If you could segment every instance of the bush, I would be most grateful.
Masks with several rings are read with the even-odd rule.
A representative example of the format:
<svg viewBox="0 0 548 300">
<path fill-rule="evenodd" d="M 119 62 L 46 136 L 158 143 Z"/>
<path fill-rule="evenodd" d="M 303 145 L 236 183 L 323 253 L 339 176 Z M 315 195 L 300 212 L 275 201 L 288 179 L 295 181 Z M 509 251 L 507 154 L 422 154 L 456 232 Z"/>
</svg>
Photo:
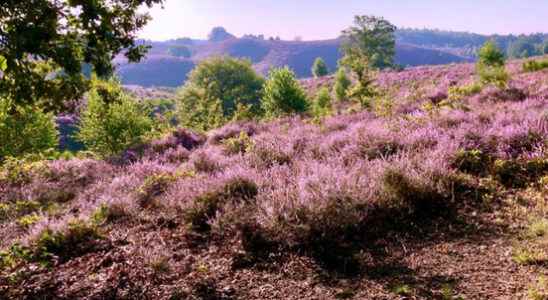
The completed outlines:
<svg viewBox="0 0 548 300">
<path fill-rule="evenodd" d="M 322 77 L 328 75 L 329 71 L 327 66 L 325 62 L 322 58 L 318 57 L 315 61 L 312 68 L 312 73 L 315 78 Z"/>
<path fill-rule="evenodd" d="M 330 114 L 331 112 L 332 107 L 331 100 L 331 96 L 329 92 L 329 89 L 324 87 L 324 88 L 320 89 L 316 96 L 312 109 L 313 109 L 313 113 L 316 118 L 320 118 Z"/>
<path fill-rule="evenodd" d="M 344 68 L 339 68 L 337 72 L 335 77 L 335 81 L 334 90 L 336 98 L 339 102 L 346 99 L 347 91 L 351 83 L 346 74 L 346 72 Z"/>
<path fill-rule="evenodd" d="M 473 83 L 467 85 L 450 87 L 448 91 L 448 95 L 449 99 L 453 100 L 457 100 L 480 93 L 482 90 L 482 85 L 477 83 Z"/>
<path fill-rule="evenodd" d="M 58 143 L 58 134 L 55 122 L 52 114 L 45 113 L 39 109 L 28 106 L 20 106 L 16 108 L 15 112 L 9 112 L 10 104 L 10 100 L 1 98 L 0 101 L 0 162 L 7 157 L 20 157 L 29 154 L 41 153 L 56 147 Z"/>
<path fill-rule="evenodd" d="M 295 74 L 287 67 L 282 68 L 272 69 L 270 72 L 268 81 L 264 85 L 263 91 L 264 95 L 263 102 L 263 108 L 267 117 L 278 117 L 291 114 L 304 112 L 307 110 L 308 106 L 306 95 L 296 78 Z"/>
<path fill-rule="evenodd" d="M 241 131 L 238 137 L 229 138 L 223 141 L 224 148 L 227 154 L 237 154 L 244 153 L 253 149 L 254 145 L 253 141 L 245 131 Z"/>
<path fill-rule="evenodd" d="M 227 57 L 214 57 L 201 62 L 190 74 L 187 82 L 178 93 L 179 118 L 182 125 L 188 127 L 201 130 L 208 130 L 222 125 L 235 118 L 239 119 L 256 117 L 261 115 L 260 101 L 261 97 L 261 89 L 264 81 L 253 69 L 250 61 L 246 60 Z"/>
<path fill-rule="evenodd" d="M 231 203 L 246 203 L 254 199 L 258 192 L 258 187 L 254 182 L 244 178 L 237 177 L 231 179 L 224 183 L 222 187 L 217 190 L 200 196 L 195 199 L 193 205 L 185 213 L 185 219 L 189 224 L 193 230 L 200 232 L 206 232 L 210 230 L 209 220 L 214 217 L 224 204 Z"/>
<path fill-rule="evenodd" d="M 129 147 L 142 142 L 145 136 L 153 130 L 153 122 L 146 111 L 143 110 L 134 99 L 123 93 L 118 92 L 119 83 L 113 80 L 106 82 L 101 82 L 102 86 L 106 84 L 113 91 L 106 91 L 96 86 L 92 87 L 88 95 L 88 101 L 86 109 L 83 111 L 79 127 L 79 131 L 76 136 L 88 149 L 104 157 L 118 154 Z"/>
<path fill-rule="evenodd" d="M 544 60 L 538 61 L 532 60 L 530 61 L 524 62 L 522 67 L 524 72 L 534 72 L 548 68 L 548 60 Z"/>
</svg>

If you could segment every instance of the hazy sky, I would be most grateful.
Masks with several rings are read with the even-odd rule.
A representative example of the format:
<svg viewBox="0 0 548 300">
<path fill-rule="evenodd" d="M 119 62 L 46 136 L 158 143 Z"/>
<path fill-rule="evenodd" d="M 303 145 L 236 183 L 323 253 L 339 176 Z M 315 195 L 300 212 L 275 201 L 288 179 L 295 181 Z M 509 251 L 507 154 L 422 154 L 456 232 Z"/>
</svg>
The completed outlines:
<svg viewBox="0 0 548 300">
<path fill-rule="evenodd" d="M 372 14 L 382 16 L 398 26 L 403 27 L 448 29 L 481 33 L 519 33 L 548 32 L 548 0 L 166 0 L 163 10 L 159 7 L 152 9 L 151 14 L 153 19 L 141 33 L 141 37 L 156 40 L 161 40 L 180 37 L 205 38 L 213 26 L 223 26 L 230 32 L 238 36 L 248 33 L 269 36 L 279 36 L 284 39 L 292 39 L 298 35 L 307 40 L 335 38 L 340 32 L 351 24 L 354 14 Z"/>
</svg>

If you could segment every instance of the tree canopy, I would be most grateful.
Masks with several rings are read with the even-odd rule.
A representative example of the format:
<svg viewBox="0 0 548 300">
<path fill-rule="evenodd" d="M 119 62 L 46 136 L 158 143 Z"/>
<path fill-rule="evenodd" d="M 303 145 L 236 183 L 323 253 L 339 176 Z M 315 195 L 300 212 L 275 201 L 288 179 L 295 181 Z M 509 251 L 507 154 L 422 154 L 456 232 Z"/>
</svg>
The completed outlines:
<svg viewBox="0 0 548 300">
<path fill-rule="evenodd" d="M 31 1 L 5 0 L 0 7 L 0 69 L 2 73 L 0 77 L 0 94 L 11 99 L 12 106 L 27 104 L 36 104 L 48 110 L 55 110 L 60 108 L 65 100 L 75 99 L 81 96 L 88 87 L 86 78 L 82 74 L 82 68 L 86 63 L 100 76 L 110 75 L 113 70 L 112 59 L 122 51 L 130 62 L 138 61 L 145 55 L 147 47 L 137 41 L 136 34 L 150 19 L 149 15 L 140 12 L 139 8 L 143 5 L 150 7 L 164 0 L 70 0 L 66 1 L 52 0 L 35 0 Z"/>
<path fill-rule="evenodd" d="M 372 16 L 355 16 L 354 25 L 343 31 L 343 38 L 344 42 L 342 48 L 343 52 L 345 56 L 351 56 L 355 55 L 367 58 L 370 67 L 380 69 L 393 66 L 393 62 L 395 54 L 395 35 L 396 27 L 386 20 L 380 17 Z"/>
</svg>

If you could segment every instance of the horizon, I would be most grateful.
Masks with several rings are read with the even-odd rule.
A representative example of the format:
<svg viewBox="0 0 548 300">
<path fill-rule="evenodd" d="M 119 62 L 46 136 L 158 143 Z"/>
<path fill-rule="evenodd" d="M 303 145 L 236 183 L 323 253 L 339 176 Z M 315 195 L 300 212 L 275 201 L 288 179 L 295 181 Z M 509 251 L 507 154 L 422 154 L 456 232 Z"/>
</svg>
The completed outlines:
<svg viewBox="0 0 548 300">
<path fill-rule="evenodd" d="M 207 35 L 212 28 L 218 26 L 224 27 L 228 32 L 238 37 L 248 34 L 262 34 L 266 37 L 279 37 L 284 40 L 292 40 L 298 37 L 305 41 L 333 39 L 338 37 L 341 31 L 351 26 L 355 15 L 370 14 L 383 17 L 400 28 L 424 29 L 473 33 L 484 35 L 517 35 L 524 34 L 545 33 L 548 26 L 548 3 L 540 0 L 523 1 L 511 0 L 494 0 L 489 3 L 479 3 L 469 0 L 441 4 L 434 0 L 418 0 L 412 3 L 401 3 L 396 0 L 373 4 L 372 0 L 349 0 L 343 8 L 331 1 L 319 1 L 303 0 L 296 3 L 281 1 L 274 3 L 267 1 L 235 0 L 230 3 L 218 3 L 213 0 L 188 0 L 184 2 L 176 0 L 167 0 L 162 8 L 158 6 L 149 10 L 152 19 L 139 35 L 139 38 L 156 41 L 162 41 L 184 37 L 195 39 L 207 39 Z M 524 10 L 529 13 L 528 19 L 521 17 Z M 316 7 L 313 11 L 305 8 Z M 495 5 L 497 10 L 491 10 Z"/>
</svg>

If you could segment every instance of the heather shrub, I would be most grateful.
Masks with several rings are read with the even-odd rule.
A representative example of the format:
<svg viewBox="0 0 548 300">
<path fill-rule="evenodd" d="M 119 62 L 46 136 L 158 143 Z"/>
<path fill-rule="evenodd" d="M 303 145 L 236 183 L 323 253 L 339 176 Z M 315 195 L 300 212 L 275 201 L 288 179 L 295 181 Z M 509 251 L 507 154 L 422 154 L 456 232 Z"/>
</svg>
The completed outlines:
<svg viewBox="0 0 548 300">
<path fill-rule="evenodd" d="M 252 150 L 254 146 L 254 142 L 253 141 L 246 132 L 242 131 L 238 137 L 229 138 L 224 140 L 223 143 L 226 154 L 238 154 L 245 153 Z"/>
<path fill-rule="evenodd" d="M 139 206 L 145 208 L 149 207 L 153 204 L 153 200 L 157 197 L 165 193 L 171 184 L 176 181 L 177 177 L 171 174 L 162 173 L 160 174 L 155 174 L 151 176 L 147 177 L 141 186 L 138 190 L 138 200 Z"/>
<path fill-rule="evenodd" d="M 222 167 L 219 161 L 217 156 L 210 152 L 204 150 L 202 151 L 197 151 L 193 152 L 190 158 L 190 162 L 194 168 L 195 171 L 200 172 L 209 173 L 213 173 L 219 171 Z"/>
<path fill-rule="evenodd" d="M 387 168 L 384 172 L 381 179 L 383 188 L 383 194 L 385 198 L 382 203 L 385 208 L 393 210 L 399 213 L 408 214 L 420 214 L 431 215 L 436 207 L 443 206 L 443 201 L 446 197 L 441 192 L 434 179 L 428 179 L 428 181 L 416 177 L 412 177 L 402 169 L 396 168 Z"/>
<path fill-rule="evenodd" d="M 222 125 L 234 119 L 242 119 L 261 116 L 261 91 L 264 80 L 252 69 L 251 61 L 227 57 L 214 57 L 203 61 L 190 73 L 187 83 L 182 87 L 177 96 L 178 100 L 179 121 L 184 126 L 205 131 Z"/>
<path fill-rule="evenodd" d="M 69 259 L 88 252 L 92 248 L 92 244 L 97 240 L 102 238 L 97 228 L 87 222 L 80 220 L 73 220 L 68 223 L 66 227 L 55 230 L 48 228 L 43 229 L 30 246 L 31 250 L 31 261 L 47 262 L 56 257 L 63 261 L 69 260 Z"/>
<path fill-rule="evenodd" d="M 118 92 L 118 82 L 111 80 L 106 83 L 101 81 L 101 85 L 107 85 L 107 87 L 114 90 L 114 92 L 97 87 L 93 87 L 88 94 L 88 101 L 87 106 L 82 113 L 77 138 L 90 150 L 95 152 L 104 157 L 110 156 L 118 154 L 132 146 L 142 142 L 147 134 L 153 130 L 153 123 L 147 112 L 142 109 L 135 100 L 122 92 Z"/>
<path fill-rule="evenodd" d="M 37 235 L 32 237 L 26 245 L 17 244 L 13 244 L 8 251 L 0 252 L 0 268 L 12 267 L 20 261 L 36 262 L 47 265 L 54 259 L 58 260 L 62 263 L 79 256 L 92 251 L 97 241 L 102 238 L 97 228 L 87 222 L 80 220 L 72 220 L 66 225 L 62 227 L 54 229 L 48 227 L 42 228 Z"/>
<path fill-rule="evenodd" d="M 473 150 L 468 150 L 460 149 L 455 155 L 453 159 L 453 167 L 454 167 L 463 172 L 474 174 L 484 174 L 488 172 L 492 161 L 491 157 L 480 150 L 475 149 Z"/>
<path fill-rule="evenodd" d="M 320 89 L 317 94 L 312 105 L 312 111 L 315 118 L 320 118 L 326 116 L 330 114 L 332 109 L 331 96 L 329 90 L 330 89 L 323 87 L 325 88 Z"/>
<path fill-rule="evenodd" d="M 272 69 L 266 82 L 263 89 L 263 99 L 262 104 L 266 116 L 270 118 L 278 117 L 295 113 L 300 113 L 305 112 L 308 108 L 308 104 L 305 92 L 298 82 L 294 73 L 287 67 L 284 68 Z"/>
<path fill-rule="evenodd" d="M 90 218 L 94 225 L 101 225 L 107 223 L 113 222 L 128 216 L 130 213 L 127 206 L 122 203 L 113 202 L 111 203 L 102 203 L 92 214 Z"/>
<path fill-rule="evenodd" d="M 324 60 L 320 57 L 318 57 L 314 62 L 313 66 L 312 67 L 312 73 L 315 78 L 322 77 L 328 75 L 329 71 L 327 66 Z"/>
<path fill-rule="evenodd" d="M 195 199 L 190 207 L 185 210 L 185 219 L 190 226 L 192 230 L 200 232 L 205 232 L 209 231 L 211 227 L 209 222 L 225 204 L 232 203 L 232 204 L 241 203 L 246 203 L 253 200 L 258 193 L 258 187 L 254 182 L 248 179 L 239 177 L 235 177 L 228 180 L 217 190 L 199 196 Z"/>
<path fill-rule="evenodd" d="M 522 66 L 523 72 L 534 72 L 542 70 L 548 68 L 548 60 L 532 60 L 524 62 Z"/>
<path fill-rule="evenodd" d="M 335 84 L 333 88 L 334 90 L 335 96 L 337 101 L 342 101 L 347 99 L 347 91 L 351 84 L 351 82 L 348 78 L 346 74 L 346 70 L 343 68 L 339 68 L 335 76 Z"/>
<path fill-rule="evenodd" d="M 11 102 L 8 99 L 0 98 L 0 138 L 1 142 L 0 149 L 0 163 L 8 157 L 20 157 L 29 154 L 41 153 L 55 148 L 58 144 L 58 134 L 55 121 L 52 114 L 45 113 L 40 109 L 28 106 L 17 106 L 14 112 L 9 111 Z"/>
<path fill-rule="evenodd" d="M 282 147 L 281 143 L 268 139 L 255 140 L 255 144 L 252 150 L 248 152 L 248 156 L 250 161 L 253 166 L 261 168 L 269 168 L 275 165 L 280 165 L 289 164 L 291 161 L 291 157 L 287 150 Z"/>
</svg>

